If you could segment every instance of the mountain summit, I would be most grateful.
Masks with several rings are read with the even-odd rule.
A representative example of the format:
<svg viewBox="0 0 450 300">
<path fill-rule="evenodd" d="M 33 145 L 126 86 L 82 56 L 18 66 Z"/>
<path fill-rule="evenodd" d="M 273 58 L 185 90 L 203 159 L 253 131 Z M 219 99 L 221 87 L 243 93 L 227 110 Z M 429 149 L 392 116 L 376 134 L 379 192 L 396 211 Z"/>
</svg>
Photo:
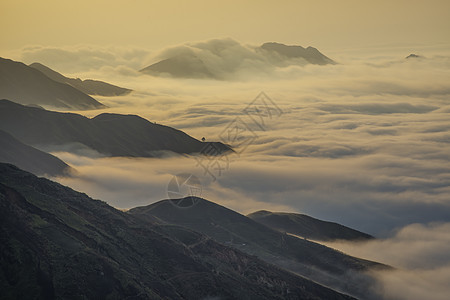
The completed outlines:
<svg viewBox="0 0 450 300">
<path fill-rule="evenodd" d="M 335 64 L 335 62 L 321 53 L 316 48 L 312 47 L 303 48 L 303 47 L 295 45 L 287 45 L 279 43 L 273 42 L 268 42 L 270 43 L 265 43 L 258 49 L 267 51 L 270 53 L 275 53 L 282 57 L 289 59 L 302 59 L 311 64 L 323 65 L 330 64 Z"/>
<path fill-rule="evenodd" d="M 75 88 L 89 95 L 110 96 L 115 96 L 126 95 L 132 91 L 129 89 L 123 88 L 101 81 L 88 79 L 84 80 L 77 78 L 69 78 L 53 70 L 46 66 L 39 63 L 33 63 L 29 65 L 29 66 L 40 71 L 48 77 L 53 80 L 61 83 L 65 83 L 70 85 Z"/>
<path fill-rule="evenodd" d="M 13 61 L 9 59 L 0 58 L 0 99 L 10 99 L 16 102 L 27 105 L 32 104 L 55 107 L 61 109 L 70 109 L 83 110 L 105 108 L 105 106 L 90 96 L 67 84 L 58 82 L 51 79 L 41 72 L 22 63 Z"/>
<path fill-rule="evenodd" d="M 304 48 L 300 46 L 292 46 L 273 42 L 264 44 L 258 47 L 254 47 L 243 45 L 231 39 L 217 39 L 195 44 L 188 44 L 172 48 L 162 52 L 158 57 L 159 60 L 139 71 L 143 73 L 155 76 L 169 76 L 179 78 L 210 79 L 221 80 L 231 80 L 239 78 L 239 74 L 246 77 L 263 73 L 270 74 L 275 68 L 279 68 L 291 66 L 303 66 L 309 64 L 324 65 L 331 64 L 335 64 L 335 62 L 321 53 L 316 48 L 310 47 Z"/>
</svg>

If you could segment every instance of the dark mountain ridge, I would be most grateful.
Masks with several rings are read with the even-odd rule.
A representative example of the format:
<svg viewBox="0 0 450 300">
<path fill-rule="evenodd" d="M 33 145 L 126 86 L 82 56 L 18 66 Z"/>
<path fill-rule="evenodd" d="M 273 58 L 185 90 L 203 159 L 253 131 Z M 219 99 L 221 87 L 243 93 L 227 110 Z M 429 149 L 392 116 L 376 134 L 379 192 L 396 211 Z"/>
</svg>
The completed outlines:
<svg viewBox="0 0 450 300">
<path fill-rule="evenodd" d="M 182 227 L 158 225 L 117 210 L 98 200 L 94 200 L 83 194 L 46 179 L 37 177 L 8 164 L 0 164 L 0 287 L 2 298 L 11 299 L 259 299 L 354 299 L 301 277 L 280 269 L 235 249 L 221 245 L 203 235 Z"/>
<path fill-rule="evenodd" d="M 79 78 L 69 78 L 57 72 L 46 66 L 39 63 L 33 63 L 28 66 L 38 70 L 51 79 L 57 82 L 68 84 L 77 89 L 89 95 L 110 96 L 116 96 L 125 95 L 131 92 L 132 90 L 120 87 L 101 81 L 88 79 L 82 80 Z"/>
<path fill-rule="evenodd" d="M 114 156 L 148 157 L 157 156 L 156 151 L 171 151 L 177 153 L 199 153 L 208 146 L 212 146 L 221 153 L 232 150 L 227 146 L 218 142 L 204 143 L 179 130 L 166 126 L 153 123 L 136 115 L 127 115 L 104 113 L 91 119 L 74 113 L 63 113 L 25 106 L 6 100 L 0 100 L 0 129 L 9 133 L 24 143 L 38 147 L 44 145 L 62 145 L 72 143 L 80 143 L 105 155 Z"/>
<path fill-rule="evenodd" d="M 341 240 L 362 241 L 372 239 L 374 238 L 370 235 L 336 223 L 319 220 L 303 214 L 271 212 L 262 210 L 246 215 L 253 220 L 281 232 L 284 232 L 300 236 L 306 238 L 321 241 Z"/>
<path fill-rule="evenodd" d="M 50 154 L 44 152 L 22 143 L 9 134 L 0 129 L 0 162 L 14 164 L 22 169 L 37 175 L 48 175 L 52 176 L 63 175 L 67 175 L 74 170 L 58 158 Z"/>
<path fill-rule="evenodd" d="M 72 109 L 83 110 L 105 108 L 105 106 L 90 96 L 67 84 L 63 83 L 57 82 L 49 78 L 41 72 L 22 63 L 13 61 L 9 59 L 0 58 L 0 99 L 6 98 L 25 105 L 34 104 L 54 107 L 61 109 Z"/>
</svg>

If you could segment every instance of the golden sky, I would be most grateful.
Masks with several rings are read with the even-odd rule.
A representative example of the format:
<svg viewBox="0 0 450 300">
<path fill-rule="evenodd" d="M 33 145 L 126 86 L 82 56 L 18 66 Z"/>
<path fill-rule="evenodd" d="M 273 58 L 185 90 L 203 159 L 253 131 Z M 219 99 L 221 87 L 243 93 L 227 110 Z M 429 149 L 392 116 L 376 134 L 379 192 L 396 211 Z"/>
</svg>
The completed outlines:
<svg viewBox="0 0 450 300">
<path fill-rule="evenodd" d="M 79 45 L 129 45 L 146 47 L 152 49 L 185 42 L 228 37 L 247 43 L 260 43 L 268 41 L 277 41 L 290 44 L 311 45 L 320 48 L 332 49 L 336 48 L 369 47 L 381 45 L 405 44 L 416 45 L 450 43 L 450 0 L 390 0 L 368 1 L 364 0 L 278 1 L 231 0 L 227 1 L 195 0 L 191 1 L 109 0 L 81 0 L 77 1 L 57 0 L 30 1 L 20 0 L 0 0 L 0 19 L 1 37 L 0 50 L 9 50 L 31 45 L 62 46 Z"/>
</svg>

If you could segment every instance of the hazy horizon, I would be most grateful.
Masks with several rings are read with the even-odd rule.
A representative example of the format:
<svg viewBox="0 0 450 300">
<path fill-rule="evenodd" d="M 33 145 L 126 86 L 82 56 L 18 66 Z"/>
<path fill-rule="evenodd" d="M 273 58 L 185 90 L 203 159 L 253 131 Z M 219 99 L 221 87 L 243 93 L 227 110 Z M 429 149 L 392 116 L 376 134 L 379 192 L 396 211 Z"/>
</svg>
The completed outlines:
<svg viewBox="0 0 450 300">
<path fill-rule="evenodd" d="M 229 1 L 225 3 L 213 3 L 202 0 L 186 2 L 178 1 L 153 2 L 138 0 L 130 2 L 114 1 L 80 1 L 73 3 L 49 0 L 34 3 L 4 0 L 0 2 L 1 8 L 4 13 L 0 26 L 9 29 L 2 33 L 1 51 L 18 49 L 30 45 L 72 46 L 81 44 L 90 45 L 129 46 L 133 45 L 153 50 L 190 41 L 207 40 L 214 38 L 228 37 L 254 44 L 260 44 L 267 41 L 276 41 L 288 44 L 302 44 L 315 46 L 326 52 L 338 49 L 350 49 L 391 45 L 424 46 L 440 44 L 448 44 L 448 33 L 450 4 L 444 0 L 435 0 L 424 2 L 419 0 L 379 1 L 370 3 L 353 0 L 337 2 L 328 0 L 315 3 L 308 1 L 284 1 L 280 3 L 269 1 Z"/>
</svg>

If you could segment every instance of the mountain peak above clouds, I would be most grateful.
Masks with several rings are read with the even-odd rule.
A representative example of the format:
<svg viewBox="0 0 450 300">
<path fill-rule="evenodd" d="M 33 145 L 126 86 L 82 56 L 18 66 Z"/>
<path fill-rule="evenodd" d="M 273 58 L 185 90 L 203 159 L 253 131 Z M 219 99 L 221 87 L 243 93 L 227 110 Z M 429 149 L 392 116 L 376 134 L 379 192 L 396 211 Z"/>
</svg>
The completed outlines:
<svg viewBox="0 0 450 300">
<path fill-rule="evenodd" d="M 324 55 L 320 51 L 315 48 L 310 46 L 305 49 L 301 46 L 295 45 L 286 45 L 281 43 L 273 42 L 269 42 L 263 44 L 259 49 L 265 50 L 285 57 L 291 59 L 304 59 L 307 63 L 321 65 L 331 64 L 335 64 L 335 62 Z"/>
<path fill-rule="evenodd" d="M 301 66 L 308 64 L 324 65 L 331 64 L 335 64 L 335 62 L 321 53 L 316 48 L 310 47 L 304 48 L 300 46 L 290 46 L 274 42 L 266 43 L 258 47 L 251 47 L 230 39 L 216 39 L 208 41 L 178 46 L 164 50 L 158 57 L 159 60 L 148 66 L 140 70 L 142 73 L 161 77 L 169 76 L 177 78 L 228 80 L 239 78 L 239 74 L 246 74 L 249 76 L 265 73 L 270 73 L 276 68 L 292 66 L 296 65 Z"/>
<path fill-rule="evenodd" d="M 51 79 L 58 82 L 68 84 L 77 89 L 89 95 L 108 96 L 116 96 L 125 95 L 131 92 L 131 90 L 113 85 L 102 81 L 94 80 L 90 79 L 82 80 L 79 78 L 69 78 L 61 74 L 42 64 L 36 62 L 29 65 L 29 67 L 33 68 L 38 70 Z"/>
<path fill-rule="evenodd" d="M 0 98 L 10 99 L 16 102 L 27 105 L 34 104 L 53 107 L 61 109 L 71 109 L 84 110 L 104 108 L 107 107 L 90 96 L 75 88 L 70 85 L 52 80 L 40 71 L 19 62 L 4 58 L 0 58 Z"/>
<path fill-rule="evenodd" d="M 163 76 L 170 76 L 180 78 L 195 78 L 199 79 L 214 78 L 216 77 L 208 68 L 204 62 L 198 57 L 194 54 L 187 53 L 185 54 L 181 54 L 161 60 L 151 65 L 140 70 L 140 72 L 150 75 Z"/>
<path fill-rule="evenodd" d="M 407 59 L 414 59 L 423 58 L 423 56 L 412 53 L 410 54 L 406 57 L 404 58 Z"/>
</svg>

